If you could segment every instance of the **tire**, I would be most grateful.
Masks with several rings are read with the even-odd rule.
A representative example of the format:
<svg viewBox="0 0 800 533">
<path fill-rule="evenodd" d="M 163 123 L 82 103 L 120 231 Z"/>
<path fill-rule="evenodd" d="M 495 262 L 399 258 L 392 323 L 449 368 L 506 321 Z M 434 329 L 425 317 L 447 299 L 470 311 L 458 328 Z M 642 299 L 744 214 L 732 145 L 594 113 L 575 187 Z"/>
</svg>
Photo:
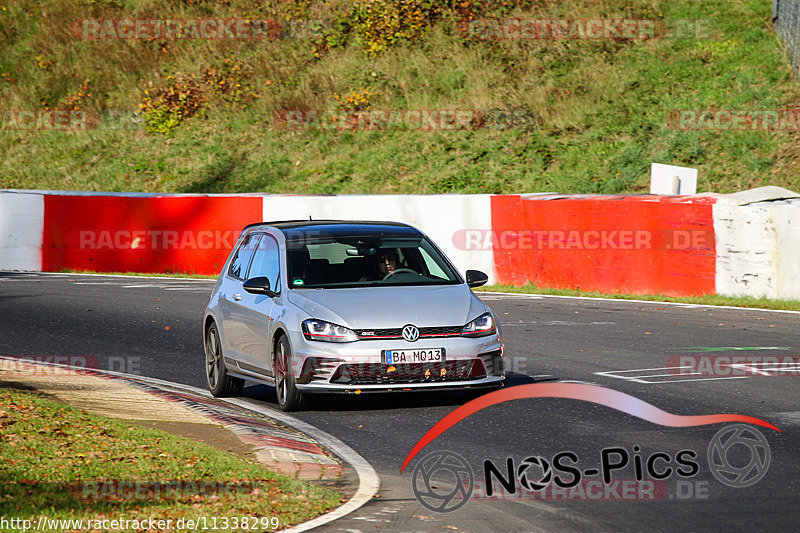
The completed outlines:
<svg viewBox="0 0 800 533">
<path fill-rule="evenodd" d="M 275 386 L 278 406 L 284 411 L 288 412 L 298 410 L 301 406 L 302 400 L 302 396 L 296 388 L 294 373 L 291 367 L 292 356 L 290 344 L 286 335 L 282 334 L 276 343 L 276 347 L 273 366 L 275 375 Z"/>
<path fill-rule="evenodd" d="M 205 350 L 205 367 L 208 386 L 211 393 L 214 397 L 237 396 L 241 394 L 244 384 L 244 379 L 233 377 L 228 375 L 223 359 L 222 348 L 216 323 L 212 322 L 209 326 L 206 331 L 204 346 Z"/>
</svg>

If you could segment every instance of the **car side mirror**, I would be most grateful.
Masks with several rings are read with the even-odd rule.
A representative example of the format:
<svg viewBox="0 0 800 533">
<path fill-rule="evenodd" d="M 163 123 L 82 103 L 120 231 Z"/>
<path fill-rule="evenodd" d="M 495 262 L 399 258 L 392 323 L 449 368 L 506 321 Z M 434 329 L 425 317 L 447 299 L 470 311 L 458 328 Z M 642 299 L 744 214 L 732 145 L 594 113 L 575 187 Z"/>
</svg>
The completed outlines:
<svg viewBox="0 0 800 533">
<path fill-rule="evenodd" d="M 480 271 L 476 270 L 466 270 L 466 281 L 468 286 L 472 288 L 482 286 L 488 282 L 488 276 L 484 273 Z"/>
<path fill-rule="evenodd" d="M 266 277 L 254 277 L 245 281 L 243 285 L 244 290 L 250 293 L 266 295 L 270 297 L 274 297 L 278 294 L 272 290 L 271 291 L 269 279 Z"/>
</svg>

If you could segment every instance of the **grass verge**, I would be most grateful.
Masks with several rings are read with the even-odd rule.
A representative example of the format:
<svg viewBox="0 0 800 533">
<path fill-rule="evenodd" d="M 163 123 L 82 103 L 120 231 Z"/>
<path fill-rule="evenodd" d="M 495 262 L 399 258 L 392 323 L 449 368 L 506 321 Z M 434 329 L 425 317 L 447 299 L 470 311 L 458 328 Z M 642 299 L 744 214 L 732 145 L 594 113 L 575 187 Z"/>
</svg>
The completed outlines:
<svg viewBox="0 0 800 533">
<path fill-rule="evenodd" d="M 0 156 L 0 188 L 207 193 L 253 192 L 288 193 L 510 193 L 555 191 L 565 193 L 642 193 L 648 190 L 651 161 L 699 168 L 699 190 L 726 193 L 767 184 L 800 189 L 797 128 L 765 131 L 674 123 L 681 110 L 698 117 L 709 111 L 777 111 L 798 106 L 800 89 L 772 24 L 770 0 L 510 0 L 354 0 L 265 2 L 257 0 L 7 0 L 0 11 Z M 312 33 L 265 39 L 118 39 L 81 36 L 81 19 L 114 20 L 272 19 L 290 24 L 319 20 L 327 27 L 321 40 Z M 653 39 L 486 39 L 463 31 L 465 20 L 516 20 L 630 19 L 650 21 L 669 30 Z M 377 129 L 288 124 L 283 115 L 309 110 L 341 112 L 416 110 L 464 110 L 496 118 L 462 129 L 414 126 Z M 98 113 L 97 124 L 60 128 L 27 125 L 22 115 L 66 109 Z"/>
<path fill-rule="evenodd" d="M 671 302 L 700 305 L 724 306 L 781 310 L 800 311 L 800 301 L 778 300 L 773 300 L 765 298 L 741 297 L 733 297 L 718 295 L 707 295 L 691 297 L 677 297 L 658 294 L 653 295 L 645 294 L 635 294 L 617 293 L 613 294 L 565 289 L 542 288 L 532 284 L 527 284 L 523 286 L 499 285 L 491 285 L 473 289 L 477 292 L 497 292 L 562 296 L 590 297 L 594 298 L 615 299 L 638 300 Z"/>
<path fill-rule="evenodd" d="M 338 505 L 341 497 L 334 492 L 270 472 L 259 465 L 186 438 L 89 413 L 55 402 L 32 393 L 0 387 L 0 475 L 4 482 L 0 490 L 0 517 L 30 519 L 36 524 L 39 518 L 83 520 L 82 526 L 44 528 L 58 531 L 69 529 L 108 529 L 91 525 L 97 520 L 171 520 L 171 526 L 159 529 L 178 530 L 177 521 L 216 517 L 218 530 L 245 529 L 240 517 L 249 517 L 251 526 L 257 517 L 264 517 L 257 530 L 281 529 L 312 518 Z M 129 525 L 114 530 L 145 530 Z M 232 527 L 234 517 L 239 518 L 239 527 Z M 229 520 L 228 527 L 222 528 L 224 516 Z"/>
<path fill-rule="evenodd" d="M 177 273 L 173 272 L 165 273 L 153 273 L 131 272 L 96 272 L 83 270 L 67 269 L 63 269 L 61 273 L 85 274 L 96 275 L 119 276 L 155 277 L 156 276 L 161 277 L 195 279 L 216 279 L 219 275 L 206 275 L 183 273 Z"/>
</svg>

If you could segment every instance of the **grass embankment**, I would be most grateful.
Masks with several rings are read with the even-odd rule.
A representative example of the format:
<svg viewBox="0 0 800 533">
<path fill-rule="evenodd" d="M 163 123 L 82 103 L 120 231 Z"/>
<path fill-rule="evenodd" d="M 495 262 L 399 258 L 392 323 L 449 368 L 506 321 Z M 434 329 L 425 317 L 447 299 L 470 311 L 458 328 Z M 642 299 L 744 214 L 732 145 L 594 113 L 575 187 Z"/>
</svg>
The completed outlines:
<svg viewBox="0 0 800 533">
<path fill-rule="evenodd" d="M 699 191 L 731 192 L 767 184 L 800 189 L 797 133 L 714 131 L 679 131 L 667 124 L 671 111 L 686 109 L 770 110 L 798 104 L 798 87 L 770 21 L 769 0 L 611 0 L 592 2 L 577 0 L 456 1 L 408 0 L 261 1 L 257 0 L 7 0 L 0 12 L 0 101 L 4 110 L 62 109 L 144 111 L 136 120 L 102 118 L 99 129 L 79 132 L 5 130 L 0 132 L 0 187 L 16 188 L 175 192 L 368 193 L 508 193 L 550 191 L 566 193 L 646 193 L 651 161 L 699 167 Z M 275 117 L 281 111 L 310 109 L 350 111 L 412 109 L 529 110 L 537 119 L 524 128 L 447 131 L 286 131 Z M 75 38 L 71 22 L 87 17 L 117 19 L 273 18 L 284 24 L 314 19 L 333 22 L 322 39 L 306 37 L 279 39 L 91 40 Z M 458 29 L 465 18 L 516 17 L 543 19 L 601 18 L 700 21 L 709 38 L 662 38 L 647 40 L 480 40 Z"/>
<path fill-rule="evenodd" d="M 340 497 L 331 491 L 269 472 L 262 467 L 200 443 L 182 437 L 81 411 L 30 393 L 0 388 L 0 475 L 3 481 L 0 491 L 0 517 L 32 519 L 35 525 L 42 514 L 49 519 L 76 519 L 91 520 L 114 519 L 123 520 L 170 519 L 172 526 L 166 530 L 177 530 L 178 519 L 217 518 L 218 529 L 229 529 L 234 517 L 250 517 L 251 526 L 256 517 L 267 517 L 259 531 L 277 529 L 268 519 L 276 517 L 280 529 L 309 519 L 339 504 Z M 224 516 L 229 520 L 229 527 L 222 528 Z"/>
</svg>

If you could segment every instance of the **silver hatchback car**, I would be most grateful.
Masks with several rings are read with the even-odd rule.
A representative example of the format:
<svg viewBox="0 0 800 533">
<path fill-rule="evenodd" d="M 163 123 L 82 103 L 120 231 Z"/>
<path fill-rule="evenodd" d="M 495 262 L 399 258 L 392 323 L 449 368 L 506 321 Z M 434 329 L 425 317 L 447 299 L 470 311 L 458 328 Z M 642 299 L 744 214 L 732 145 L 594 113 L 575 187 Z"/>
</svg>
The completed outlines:
<svg viewBox="0 0 800 533">
<path fill-rule="evenodd" d="M 420 231 L 405 224 L 386 222 L 307 221 L 253 223 L 243 230 L 217 281 L 205 313 L 203 326 L 207 383 L 213 396 L 239 395 L 246 379 L 275 385 L 279 407 L 287 411 L 299 408 L 303 395 L 320 392 L 347 393 L 458 389 L 473 392 L 501 386 L 504 378 L 503 345 L 497 317 L 469 288 L 486 284 L 487 276 L 480 271 L 468 270 L 465 281 L 444 254 Z"/>
</svg>

